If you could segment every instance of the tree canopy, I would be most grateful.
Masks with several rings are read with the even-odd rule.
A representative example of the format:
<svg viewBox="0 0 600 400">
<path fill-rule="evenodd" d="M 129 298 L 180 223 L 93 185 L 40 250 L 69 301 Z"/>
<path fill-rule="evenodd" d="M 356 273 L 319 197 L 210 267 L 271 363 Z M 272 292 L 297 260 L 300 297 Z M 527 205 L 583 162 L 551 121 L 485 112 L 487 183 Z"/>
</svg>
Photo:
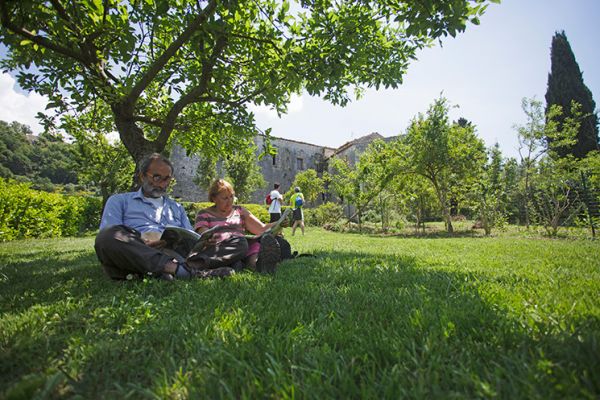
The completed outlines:
<svg viewBox="0 0 600 400">
<path fill-rule="evenodd" d="M 284 113 L 291 94 L 306 90 L 309 94 L 323 96 L 335 104 L 346 105 L 353 89 L 358 96 L 364 87 L 396 87 L 401 83 L 410 61 L 416 57 L 416 51 L 447 35 L 454 36 L 465 29 L 468 22 L 477 24 L 488 3 L 500 0 L 365 1 L 302 0 L 298 3 L 285 1 L 113 0 L 0 0 L 0 42 L 8 48 L 0 60 L 0 68 L 14 72 L 21 87 L 48 96 L 56 117 L 69 113 L 109 113 L 125 147 L 136 160 L 153 151 L 162 152 L 173 137 L 189 151 L 220 154 L 242 145 L 256 133 L 253 116 L 245 107 L 249 102 L 269 106 Z M 48 117 L 45 122 L 50 125 L 58 119 Z"/>
<path fill-rule="evenodd" d="M 583 114 L 579 129 L 576 136 L 576 140 L 572 145 L 556 148 L 561 157 L 572 153 L 575 157 L 583 158 L 591 151 L 600 149 L 598 131 L 598 117 L 595 110 L 596 106 L 591 92 L 584 83 L 581 72 L 564 31 L 554 35 L 551 48 L 551 71 L 548 76 L 547 91 L 545 96 L 546 102 L 546 114 L 548 115 L 552 106 L 556 105 L 561 107 L 563 112 L 559 122 L 562 126 L 565 119 L 572 116 L 571 110 L 574 102 L 580 105 Z M 551 141 L 552 137 L 547 139 Z"/>
<path fill-rule="evenodd" d="M 29 180 L 41 184 L 77 184 L 77 175 L 75 171 L 76 157 L 74 146 L 63 141 L 61 137 L 53 136 L 47 132 L 35 137 L 28 126 L 16 122 L 8 123 L 0 120 L 0 177 L 9 178 L 18 178 L 22 180 Z"/>
<path fill-rule="evenodd" d="M 479 172 L 485 162 L 485 147 L 483 141 L 477 137 L 474 125 L 467 123 L 450 123 L 448 119 L 449 107 L 447 99 L 441 97 L 434 101 L 425 115 L 419 114 L 411 123 L 404 138 L 399 143 L 399 152 L 404 160 L 406 172 L 417 174 L 430 181 L 433 186 L 442 210 L 448 232 L 453 232 L 450 209 L 452 200 L 456 200 L 463 195 L 470 182 Z"/>
</svg>

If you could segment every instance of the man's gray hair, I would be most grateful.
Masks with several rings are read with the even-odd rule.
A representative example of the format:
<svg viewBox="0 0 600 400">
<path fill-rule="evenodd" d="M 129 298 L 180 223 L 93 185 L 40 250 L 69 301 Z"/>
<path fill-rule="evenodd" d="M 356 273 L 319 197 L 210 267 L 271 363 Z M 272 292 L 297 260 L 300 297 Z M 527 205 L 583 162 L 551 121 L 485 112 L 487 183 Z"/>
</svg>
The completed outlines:
<svg viewBox="0 0 600 400">
<path fill-rule="evenodd" d="M 173 166 L 170 160 L 166 157 L 159 153 L 153 153 L 143 158 L 140 162 L 139 166 L 139 170 L 142 175 L 146 174 L 150 166 L 154 161 L 158 161 L 163 162 L 169 166 L 173 173 Z"/>
</svg>

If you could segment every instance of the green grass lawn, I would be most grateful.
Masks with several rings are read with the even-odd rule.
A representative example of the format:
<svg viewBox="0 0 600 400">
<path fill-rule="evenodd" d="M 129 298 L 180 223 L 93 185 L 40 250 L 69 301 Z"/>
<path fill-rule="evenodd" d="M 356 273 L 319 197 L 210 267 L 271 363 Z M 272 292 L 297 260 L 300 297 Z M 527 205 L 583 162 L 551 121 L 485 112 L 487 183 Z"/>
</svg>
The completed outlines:
<svg viewBox="0 0 600 400">
<path fill-rule="evenodd" d="M 361 236 L 307 228 L 307 235 L 291 237 L 286 227 L 286 235 L 296 250 L 318 256 L 284 262 L 274 277 L 242 272 L 230 279 L 167 283 L 162 281 L 112 283 L 104 277 L 93 253 L 93 238 L 18 241 L 0 244 L 0 398 L 261 398 L 391 398 L 484 398 L 527 399 L 600 398 L 600 243 L 596 241 L 515 236 L 418 238 Z"/>
</svg>

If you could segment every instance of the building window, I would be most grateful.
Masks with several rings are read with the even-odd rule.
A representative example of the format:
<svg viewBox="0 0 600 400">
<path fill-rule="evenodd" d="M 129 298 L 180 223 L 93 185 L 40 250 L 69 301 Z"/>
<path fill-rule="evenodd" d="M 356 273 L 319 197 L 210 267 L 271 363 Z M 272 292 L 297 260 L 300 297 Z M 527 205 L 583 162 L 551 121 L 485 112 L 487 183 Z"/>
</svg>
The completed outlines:
<svg viewBox="0 0 600 400">
<path fill-rule="evenodd" d="M 304 168 L 303 163 L 303 159 L 301 158 L 297 158 L 296 161 L 296 169 L 299 170 L 303 170 Z"/>
</svg>

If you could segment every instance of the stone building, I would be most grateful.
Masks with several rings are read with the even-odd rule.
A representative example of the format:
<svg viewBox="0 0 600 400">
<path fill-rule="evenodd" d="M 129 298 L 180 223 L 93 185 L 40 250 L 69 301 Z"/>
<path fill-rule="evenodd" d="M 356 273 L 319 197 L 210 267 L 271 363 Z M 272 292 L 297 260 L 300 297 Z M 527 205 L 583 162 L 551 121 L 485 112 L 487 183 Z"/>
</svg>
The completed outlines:
<svg viewBox="0 0 600 400">
<path fill-rule="evenodd" d="M 373 140 L 385 138 L 377 133 L 373 133 L 348 142 L 336 149 L 293 140 L 271 137 L 271 145 L 277 149 L 277 154 L 273 156 L 265 156 L 259 162 L 257 153 L 257 160 L 267 185 L 263 188 L 259 188 L 252 194 L 252 202 L 262 203 L 265 196 L 273 187 L 273 182 L 279 182 L 281 186 L 280 192 L 286 192 L 292 184 L 297 173 L 309 169 L 314 169 L 320 177 L 327 168 L 327 161 L 333 156 L 344 158 L 353 166 L 357 161 L 359 156 Z M 172 151 L 171 159 L 173 163 L 176 182 L 173 188 L 173 196 L 185 201 L 199 202 L 208 200 L 206 188 L 199 188 L 194 182 L 200 160 L 199 156 L 195 155 L 189 157 L 182 148 L 176 146 Z M 258 136 L 254 139 L 258 149 L 263 148 L 264 136 Z"/>
</svg>

